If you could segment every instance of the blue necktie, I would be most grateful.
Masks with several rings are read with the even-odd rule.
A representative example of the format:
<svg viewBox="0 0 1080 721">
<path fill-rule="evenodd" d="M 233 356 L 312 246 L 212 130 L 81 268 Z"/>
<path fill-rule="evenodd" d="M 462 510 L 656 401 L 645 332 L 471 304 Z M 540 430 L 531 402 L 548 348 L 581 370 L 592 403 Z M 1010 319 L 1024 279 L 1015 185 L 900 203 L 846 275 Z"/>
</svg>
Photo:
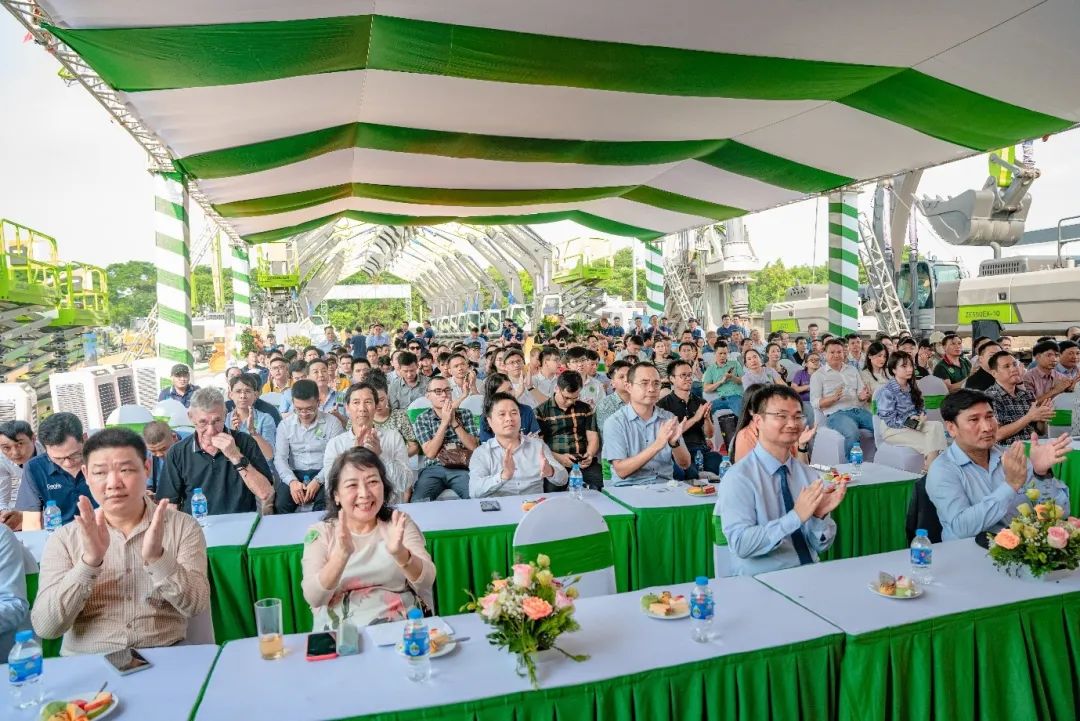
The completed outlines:
<svg viewBox="0 0 1080 721">
<path fill-rule="evenodd" d="M 812 563 L 813 560 L 801 526 L 790 535 L 792 540 L 801 565 Z M 782 464 L 777 471 L 785 513 L 790 512 L 794 507 L 794 501 L 788 483 L 788 468 Z"/>
</svg>

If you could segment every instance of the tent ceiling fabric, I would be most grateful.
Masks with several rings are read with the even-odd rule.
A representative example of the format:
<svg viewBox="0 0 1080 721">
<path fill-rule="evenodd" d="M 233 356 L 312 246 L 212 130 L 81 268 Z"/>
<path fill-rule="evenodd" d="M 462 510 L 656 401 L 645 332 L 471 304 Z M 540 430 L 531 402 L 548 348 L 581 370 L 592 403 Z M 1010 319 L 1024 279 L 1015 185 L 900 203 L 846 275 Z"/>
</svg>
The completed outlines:
<svg viewBox="0 0 1080 721">
<path fill-rule="evenodd" d="M 456 220 L 478 224 L 527 224 L 569 219 L 601 231 L 647 239 L 774 206 L 859 181 L 964 157 L 1071 127 L 1080 121 L 1080 50 L 1071 35 L 1080 24 L 1080 5 L 1070 0 L 975 0 L 890 2 L 775 0 L 553 0 L 542 4 L 520 0 L 266 0 L 164 2 L 159 0 L 41 0 L 55 34 L 83 57 L 164 143 L 234 229 L 250 243 L 282 239 L 341 218 L 390 225 L 436 224 Z"/>
</svg>

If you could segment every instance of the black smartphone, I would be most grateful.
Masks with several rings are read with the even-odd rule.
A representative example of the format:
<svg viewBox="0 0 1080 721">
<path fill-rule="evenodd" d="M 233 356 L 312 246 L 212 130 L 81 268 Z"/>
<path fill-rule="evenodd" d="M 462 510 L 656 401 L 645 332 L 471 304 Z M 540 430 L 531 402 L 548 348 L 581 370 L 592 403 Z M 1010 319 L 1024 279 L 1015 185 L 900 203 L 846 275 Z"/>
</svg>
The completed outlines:
<svg viewBox="0 0 1080 721">
<path fill-rule="evenodd" d="M 492 500 L 482 500 L 480 504 L 480 508 L 482 512 L 498 511 L 501 510 L 501 506 L 498 501 Z"/>
<path fill-rule="evenodd" d="M 920 419 L 916 416 L 911 416 L 904 421 L 904 425 L 909 428 L 913 430 L 919 430 L 921 423 Z"/>
<path fill-rule="evenodd" d="M 309 634 L 307 638 L 306 660 L 311 661 L 315 661 L 331 659 L 338 657 L 336 641 L 334 634 L 329 632 L 319 632 Z"/>
<path fill-rule="evenodd" d="M 136 650 L 132 649 L 124 649 L 105 654 L 105 659 L 114 669 L 119 675 L 123 676 L 127 675 L 150 668 L 152 664 Z"/>
</svg>

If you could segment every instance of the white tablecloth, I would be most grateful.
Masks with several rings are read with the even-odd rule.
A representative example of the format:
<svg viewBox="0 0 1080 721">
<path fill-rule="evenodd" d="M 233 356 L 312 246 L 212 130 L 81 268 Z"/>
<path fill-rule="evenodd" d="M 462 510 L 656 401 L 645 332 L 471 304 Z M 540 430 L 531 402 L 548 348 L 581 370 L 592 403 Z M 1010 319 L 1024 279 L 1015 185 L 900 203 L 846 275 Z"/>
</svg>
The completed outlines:
<svg viewBox="0 0 1080 721">
<path fill-rule="evenodd" d="M 256 521 L 258 514 L 254 512 L 226 514 L 209 517 L 209 525 L 204 528 L 204 533 L 208 547 L 242 545 L 247 541 L 253 525 Z M 48 534 L 45 530 L 16 532 L 16 537 L 28 548 L 36 560 L 40 562 Z"/>
<path fill-rule="evenodd" d="M 700 496 L 687 495 L 686 490 L 690 485 L 680 482 L 677 489 L 669 489 L 666 484 L 654 484 L 631 486 L 607 487 L 604 492 L 608 495 L 631 508 L 640 509 L 647 509 L 711 505 L 716 505 L 718 495 Z"/>
<path fill-rule="evenodd" d="M 119 696 L 120 706 L 108 718 L 155 721 L 186 721 L 197 700 L 200 689 L 213 664 L 219 647 L 212 645 L 145 649 L 140 651 L 153 665 L 149 669 L 126 676 L 118 675 L 102 656 L 92 655 L 45 659 L 42 680 L 46 700 L 72 699 L 78 696 L 89 700 L 104 682 L 108 681 L 108 689 Z M 18 711 L 11 708 L 5 692 L 0 718 L 13 721 L 37 721 L 40 707 Z M 0 671 L 7 678 L 6 664 Z"/>
<path fill-rule="evenodd" d="M 524 515 L 521 505 L 527 499 L 534 500 L 542 494 L 529 496 L 509 496 L 492 499 L 469 499 L 402 504 L 397 507 L 409 515 L 423 532 L 427 532 L 514 525 L 520 522 Z M 308 528 L 323 517 L 322 511 L 284 515 L 267 516 L 262 519 L 251 540 L 249 548 L 274 547 L 301 543 Z M 628 516 L 633 514 L 629 510 L 597 491 L 587 491 L 584 500 L 605 516 Z M 501 510 L 486 512 L 480 510 L 481 500 L 498 500 Z"/>
<path fill-rule="evenodd" d="M 851 483 L 853 487 L 858 486 L 873 485 L 911 480 L 917 477 L 915 474 L 888 466 L 871 462 L 863 462 L 862 467 L 862 475 L 858 477 L 853 477 Z M 835 467 L 842 473 L 853 473 L 853 464 L 841 464 Z"/>
<path fill-rule="evenodd" d="M 409 682 L 404 661 L 392 647 L 377 647 L 365 636 L 360 655 L 313 663 L 304 660 L 305 636 L 286 636 L 287 656 L 278 661 L 261 661 L 254 638 L 227 643 L 213 673 L 196 718 L 205 721 L 224 719 L 269 717 L 299 721 L 317 721 L 455 703 L 529 690 L 528 680 L 516 676 L 514 657 L 489 645 L 484 636 L 488 629 L 474 613 L 446 619 L 459 635 L 471 637 L 447 656 L 432 661 L 432 679 L 426 683 Z M 580 600 L 577 615 L 582 630 L 560 638 L 559 646 L 570 652 L 592 654 L 589 660 L 580 664 L 561 657 L 541 665 L 539 681 L 544 689 L 587 683 L 656 668 L 763 649 L 833 635 L 838 630 L 750 578 L 731 578 L 711 581 L 716 599 L 718 641 L 702 645 L 691 640 L 689 619 L 666 621 L 647 618 L 639 608 L 642 591 Z M 259 679 L 259 693 L 244 693 L 254 675 Z M 673 592 L 689 593 L 690 585 L 669 586 Z M 749 624 L 751 617 L 764 622 Z"/>
<path fill-rule="evenodd" d="M 910 575 L 909 552 L 905 550 L 829 562 L 762 574 L 756 578 L 850 634 L 857 635 L 885 628 L 982 608 L 997 606 L 1071 592 L 1080 592 L 1080 572 L 1058 582 L 1029 581 L 1007 576 L 995 568 L 984 549 L 976 545 L 972 538 L 934 544 L 933 567 L 934 582 L 926 587 L 924 596 L 911 600 L 895 600 L 879 596 L 868 590 L 868 583 L 876 580 L 880 571 L 898 575 Z"/>
</svg>

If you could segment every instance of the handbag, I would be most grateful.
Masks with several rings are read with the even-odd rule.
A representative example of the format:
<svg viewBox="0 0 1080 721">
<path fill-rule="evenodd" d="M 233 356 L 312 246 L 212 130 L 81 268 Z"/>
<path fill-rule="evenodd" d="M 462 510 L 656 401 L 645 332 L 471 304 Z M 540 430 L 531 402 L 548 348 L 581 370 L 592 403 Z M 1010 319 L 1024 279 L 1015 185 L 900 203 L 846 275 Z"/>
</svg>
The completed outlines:
<svg viewBox="0 0 1080 721">
<path fill-rule="evenodd" d="M 472 451 L 463 447 L 448 447 L 444 445 L 440 450 L 436 457 L 436 461 L 447 469 L 468 469 Z"/>
</svg>

